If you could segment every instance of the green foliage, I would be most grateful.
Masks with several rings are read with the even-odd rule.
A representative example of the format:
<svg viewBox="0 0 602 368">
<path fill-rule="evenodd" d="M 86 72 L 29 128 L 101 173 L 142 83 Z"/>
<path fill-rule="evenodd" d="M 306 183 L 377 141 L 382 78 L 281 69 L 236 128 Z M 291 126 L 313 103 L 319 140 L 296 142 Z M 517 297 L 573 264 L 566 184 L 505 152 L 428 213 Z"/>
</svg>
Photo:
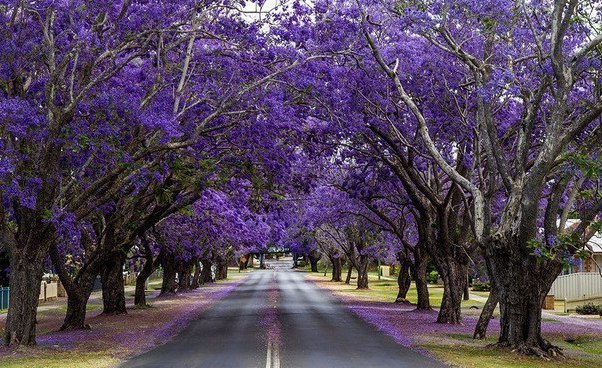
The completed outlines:
<svg viewBox="0 0 602 368">
<path fill-rule="evenodd" d="M 439 275 L 437 271 L 431 271 L 427 276 L 427 281 L 432 284 L 437 284 L 439 277 Z"/>
<path fill-rule="evenodd" d="M 574 165 L 576 169 L 582 173 L 585 177 L 590 179 L 599 178 L 602 173 L 602 161 L 596 159 L 592 159 L 592 157 L 587 155 L 581 154 L 577 152 L 572 152 L 564 156 L 564 159 Z"/>
<path fill-rule="evenodd" d="M 602 317 L 602 305 L 596 305 L 592 303 L 588 303 L 577 307 L 576 310 L 577 313 L 583 315 L 601 315 Z"/>
<path fill-rule="evenodd" d="M 487 31 L 492 31 L 497 23 L 498 22 L 494 19 L 490 17 L 486 17 L 481 21 L 484 27 Z"/>
<path fill-rule="evenodd" d="M 490 282 L 482 282 L 477 280 L 473 282 L 472 289 L 474 291 L 491 291 L 491 286 Z"/>
</svg>

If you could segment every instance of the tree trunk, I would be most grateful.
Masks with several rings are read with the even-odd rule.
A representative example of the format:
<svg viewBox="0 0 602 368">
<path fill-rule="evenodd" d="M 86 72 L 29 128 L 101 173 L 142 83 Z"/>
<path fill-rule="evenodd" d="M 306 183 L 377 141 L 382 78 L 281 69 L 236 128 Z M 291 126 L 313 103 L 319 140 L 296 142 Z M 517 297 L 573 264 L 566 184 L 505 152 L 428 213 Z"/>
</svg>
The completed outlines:
<svg viewBox="0 0 602 368">
<path fill-rule="evenodd" d="M 264 262 L 265 258 L 265 254 L 263 253 L 261 253 L 260 256 L 260 269 L 265 269 L 266 267 Z"/>
<path fill-rule="evenodd" d="M 494 311 L 499 301 L 499 297 L 496 290 L 493 286 L 485 304 L 483 308 L 478 321 L 475 327 L 475 330 L 473 336 L 474 339 L 485 339 L 487 330 Z"/>
<path fill-rule="evenodd" d="M 153 261 L 152 253 L 148 254 L 149 248 L 145 257 L 146 261 L 142 269 L 137 276 L 136 280 L 135 297 L 134 303 L 138 306 L 147 306 L 145 291 L 146 287 L 146 283 L 148 279 L 157 268 L 157 263 Z"/>
<path fill-rule="evenodd" d="M 93 288 L 94 283 L 93 281 L 89 288 L 77 288 L 70 291 L 67 295 L 67 309 L 65 318 L 63 324 L 60 329 L 61 331 L 66 330 L 73 330 L 90 329 L 90 326 L 85 323 L 87 304 L 88 301 Z"/>
<path fill-rule="evenodd" d="M 353 267 L 352 263 L 349 263 L 348 268 L 347 276 L 346 277 L 345 284 L 350 284 L 353 268 Z"/>
<path fill-rule="evenodd" d="M 359 257 L 358 266 L 358 270 L 357 289 L 368 289 L 368 272 L 369 258 L 366 256 L 361 256 Z"/>
<path fill-rule="evenodd" d="M 318 269 L 318 264 L 319 258 L 315 257 L 311 256 L 313 255 L 308 255 L 308 258 L 310 262 L 311 268 L 311 272 L 319 272 Z"/>
<path fill-rule="evenodd" d="M 124 252 L 120 251 L 114 253 L 109 259 L 105 267 L 101 272 L 103 306 L 103 314 L 127 314 L 125 296 L 125 289 L 123 274 L 123 265 L 125 264 L 126 256 Z"/>
<path fill-rule="evenodd" d="M 437 268 L 444 282 L 444 290 L 443 297 L 437 320 L 438 323 L 457 324 L 461 324 L 461 305 L 464 289 L 464 285 L 466 281 L 466 276 L 468 265 L 463 262 L 463 258 L 457 258 L 447 257 L 443 260 L 441 260 L 438 264 L 443 266 Z"/>
<path fill-rule="evenodd" d="M 414 278 L 416 286 L 417 292 L 417 301 L 416 308 L 419 310 L 431 310 L 430 301 L 430 297 L 428 288 L 427 273 L 429 258 L 425 251 L 422 249 L 417 248 L 414 253 Z"/>
<path fill-rule="evenodd" d="M 212 270 L 212 263 L 209 259 L 205 259 L 201 261 L 203 266 L 202 271 L 202 278 L 201 278 L 203 283 L 210 283 L 214 281 L 213 279 Z"/>
<path fill-rule="evenodd" d="M 179 273 L 178 291 L 181 292 L 189 291 L 191 288 L 191 284 L 192 276 L 191 276 L 193 269 L 193 262 L 182 262 Z"/>
<path fill-rule="evenodd" d="M 97 263 L 87 264 L 87 269 L 82 269 L 75 280 L 61 280 L 67 292 L 67 309 L 65 318 L 60 330 L 67 330 L 90 329 L 89 325 L 85 324 L 86 313 L 86 309 L 89 298 L 93 290 L 98 273 L 98 268 Z"/>
<path fill-rule="evenodd" d="M 470 292 L 469 287 L 470 287 L 469 283 L 469 279 L 468 272 L 465 279 L 465 281 L 463 295 L 463 300 L 470 300 Z"/>
<path fill-rule="evenodd" d="M 216 280 L 223 280 L 227 279 L 228 266 L 228 262 L 225 258 L 219 257 L 217 261 L 216 276 Z"/>
<path fill-rule="evenodd" d="M 175 264 L 175 260 L 168 256 L 161 257 L 161 263 L 163 267 L 163 276 L 162 285 L 160 293 L 161 295 L 168 294 L 175 294 L 177 289 L 176 277 L 177 269 Z"/>
<path fill-rule="evenodd" d="M 499 344 L 510 347 L 520 353 L 545 357 L 560 354 L 559 350 L 541 336 L 541 313 L 544 300 L 552 284 L 562 269 L 562 264 L 557 261 L 540 258 L 519 252 L 504 252 L 499 250 L 489 256 L 491 275 L 494 279 L 492 282 L 498 290 L 500 303 L 500 324 L 501 328 L 499 340 Z"/>
<path fill-rule="evenodd" d="M 93 290 L 95 282 L 103 264 L 101 257 L 90 257 L 93 259 L 88 259 L 78 271 L 76 275 L 72 276 L 66 269 L 64 260 L 60 255 L 57 247 L 53 244 L 50 248 L 50 257 L 55 270 L 58 275 L 61 282 L 67 293 L 67 309 L 65 318 L 60 330 L 69 330 L 88 329 L 91 327 L 85 324 L 86 312 L 86 307 L 90 296 Z M 90 239 L 86 237 L 81 241 L 86 241 Z"/>
<path fill-rule="evenodd" d="M 397 280 L 398 288 L 398 293 L 395 302 L 398 303 L 410 303 L 407 299 L 407 293 L 411 285 L 410 269 L 411 263 L 409 259 L 405 256 L 400 258 L 400 268 Z"/>
<path fill-rule="evenodd" d="M 4 340 L 6 345 L 13 345 L 17 344 L 28 345 L 36 345 L 36 316 L 43 273 L 43 264 L 44 258 L 42 254 L 35 254 L 30 257 L 21 253 L 17 253 L 17 250 L 11 249 L 10 259 L 11 271 L 9 284 L 11 296 L 10 294 L 9 308 L 4 333 Z"/>
<path fill-rule="evenodd" d="M 193 289 L 197 289 L 200 287 L 201 283 L 201 268 L 198 260 L 196 260 L 194 266 L 194 273 L 191 284 L 191 288 Z"/>
<path fill-rule="evenodd" d="M 338 282 L 343 281 L 341 280 L 342 272 L 342 262 L 340 257 L 333 257 L 331 258 L 332 266 L 332 277 L 331 281 Z"/>
</svg>

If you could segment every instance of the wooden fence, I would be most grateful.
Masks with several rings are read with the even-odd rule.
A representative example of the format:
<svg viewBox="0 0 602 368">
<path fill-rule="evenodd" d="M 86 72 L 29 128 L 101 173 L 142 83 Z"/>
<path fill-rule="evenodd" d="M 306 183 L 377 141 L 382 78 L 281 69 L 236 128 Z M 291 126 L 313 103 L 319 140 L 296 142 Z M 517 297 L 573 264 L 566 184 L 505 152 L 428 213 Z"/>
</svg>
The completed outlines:
<svg viewBox="0 0 602 368">
<path fill-rule="evenodd" d="M 598 297 L 602 297 L 602 276 L 596 272 L 583 272 L 564 275 L 562 275 L 557 278 L 553 284 L 548 295 L 554 295 L 556 299 L 566 299 L 570 300 L 589 299 Z"/>
</svg>

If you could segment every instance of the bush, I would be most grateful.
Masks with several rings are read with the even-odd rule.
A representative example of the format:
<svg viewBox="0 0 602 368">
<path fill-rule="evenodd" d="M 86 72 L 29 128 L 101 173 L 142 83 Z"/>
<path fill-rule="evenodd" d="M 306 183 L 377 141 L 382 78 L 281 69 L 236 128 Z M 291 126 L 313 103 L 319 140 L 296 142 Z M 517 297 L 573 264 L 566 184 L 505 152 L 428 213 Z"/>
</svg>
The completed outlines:
<svg viewBox="0 0 602 368">
<path fill-rule="evenodd" d="M 428 283 L 435 284 L 437 284 L 439 277 L 439 275 L 437 271 L 432 271 L 427 275 L 427 279 Z"/>
<path fill-rule="evenodd" d="M 485 282 L 476 280 L 473 282 L 472 289 L 474 291 L 491 291 L 491 286 L 490 282 Z"/>
<path fill-rule="evenodd" d="M 587 303 L 576 308 L 576 312 L 579 314 L 586 315 L 602 315 L 602 305 L 595 305 L 592 303 Z"/>
</svg>

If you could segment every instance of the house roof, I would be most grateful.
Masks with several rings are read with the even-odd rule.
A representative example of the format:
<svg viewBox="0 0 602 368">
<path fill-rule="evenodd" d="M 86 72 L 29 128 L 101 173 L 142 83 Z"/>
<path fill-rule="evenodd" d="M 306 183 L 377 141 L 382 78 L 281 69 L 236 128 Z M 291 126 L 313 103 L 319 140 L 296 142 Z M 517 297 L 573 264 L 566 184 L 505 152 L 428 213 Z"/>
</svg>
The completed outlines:
<svg viewBox="0 0 602 368">
<path fill-rule="evenodd" d="M 596 232 L 592 237 L 587 243 L 588 248 L 595 254 L 602 254 L 602 232 Z M 568 219 L 566 223 L 567 228 L 575 226 L 580 222 L 578 219 Z"/>
</svg>

